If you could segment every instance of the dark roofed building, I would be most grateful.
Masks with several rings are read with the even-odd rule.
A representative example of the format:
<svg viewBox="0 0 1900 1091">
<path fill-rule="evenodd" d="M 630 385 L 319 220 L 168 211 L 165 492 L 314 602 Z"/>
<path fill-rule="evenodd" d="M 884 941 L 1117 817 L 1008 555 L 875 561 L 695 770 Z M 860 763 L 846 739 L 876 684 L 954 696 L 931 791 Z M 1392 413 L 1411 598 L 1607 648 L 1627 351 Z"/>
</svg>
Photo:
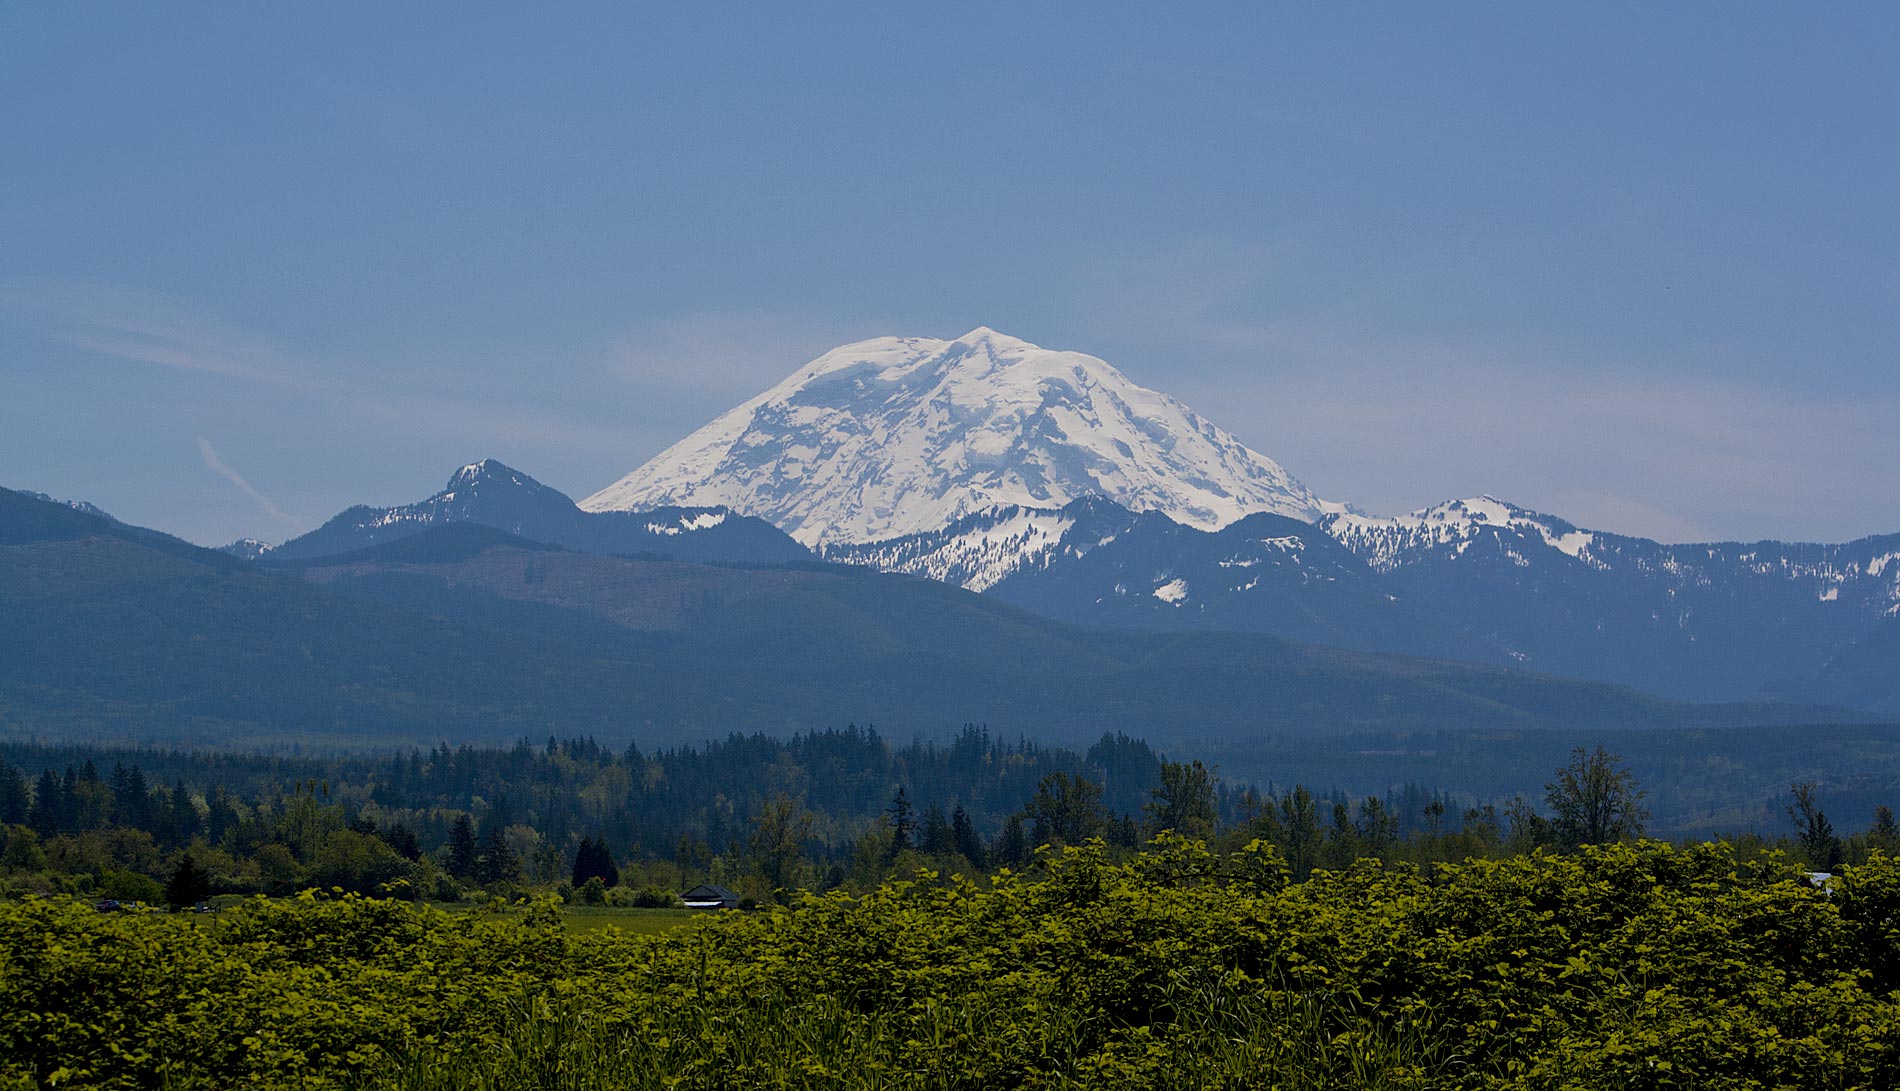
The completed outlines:
<svg viewBox="0 0 1900 1091">
<path fill-rule="evenodd" d="M 707 884 L 701 884 L 686 892 L 680 897 L 686 907 L 696 909 L 738 909 L 740 902 L 740 895 L 723 887 Z"/>
</svg>

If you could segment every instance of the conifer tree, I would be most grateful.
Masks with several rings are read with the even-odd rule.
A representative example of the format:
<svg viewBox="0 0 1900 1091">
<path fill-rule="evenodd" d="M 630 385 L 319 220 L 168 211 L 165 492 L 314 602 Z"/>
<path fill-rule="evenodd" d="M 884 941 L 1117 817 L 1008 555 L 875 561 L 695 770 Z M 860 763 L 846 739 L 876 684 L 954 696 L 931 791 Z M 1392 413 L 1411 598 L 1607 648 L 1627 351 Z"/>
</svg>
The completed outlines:
<svg viewBox="0 0 1900 1091">
<path fill-rule="evenodd" d="M 1318 864 L 1321 837 L 1316 803 L 1310 790 L 1303 785 L 1298 785 L 1279 800 L 1276 819 L 1280 837 L 1279 846 L 1286 857 L 1293 877 L 1304 880 Z"/>
<path fill-rule="evenodd" d="M 485 822 L 478 848 L 476 878 L 482 885 L 487 886 L 505 882 L 519 882 L 521 878 L 521 867 L 519 859 L 507 841 L 503 827 L 492 819 Z"/>
<path fill-rule="evenodd" d="M 951 819 L 951 833 L 954 851 L 961 855 L 979 870 L 987 868 L 986 855 L 983 844 L 967 811 L 959 804 L 954 808 Z"/>
<path fill-rule="evenodd" d="M 916 825 L 913 810 L 904 787 L 899 785 L 887 811 L 889 825 L 892 831 L 890 854 L 891 859 L 913 847 L 912 835 Z"/>
<path fill-rule="evenodd" d="M 991 854 L 996 865 L 1001 866 L 1018 867 L 1027 861 L 1029 854 L 1028 840 L 1021 814 L 1010 815 L 997 839 Z"/>
<path fill-rule="evenodd" d="M 211 844 L 218 845 L 223 843 L 228 833 L 239 825 L 240 819 L 235 803 L 230 794 L 222 785 L 212 790 L 207 799 L 208 811 L 206 826 L 206 835 Z"/>
<path fill-rule="evenodd" d="M 27 822 L 43 839 L 62 832 L 63 826 L 60 804 L 60 784 L 51 769 L 44 769 L 37 783 Z"/>
<path fill-rule="evenodd" d="M 612 887 L 619 884 L 620 876 L 604 837 L 597 839 L 584 837 L 577 849 L 572 870 L 572 885 L 577 889 L 585 885 L 589 879 L 598 879 L 603 887 Z"/>
<path fill-rule="evenodd" d="M 401 856 L 410 861 L 418 861 L 421 857 L 421 849 L 416 832 L 404 823 L 396 823 L 381 835 L 384 841 Z"/>
<path fill-rule="evenodd" d="M 933 802 L 927 810 L 923 828 L 921 851 L 930 856 L 943 855 L 953 851 L 953 844 L 949 822 L 939 805 Z"/>
<path fill-rule="evenodd" d="M 31 803 L 31 792 L 22 771 L 10 765 L 0 766 L 0 824 L 22 824 L 26 822 Z"/>
<path fill-rule="evenodd" d="M 188 844 L 202 832 L 202 820 L 194 802 L 183 783 L 179 782 L 174 786 L 170 803 L 172 836 L 177 844 Z"/>
<path fill-rule="evenodd" d="M 459 815 L 451 829 L 448 856 L 444 867 L 450 875 L 456 878 L 466 880 L 475 878 L 479 861 L 479 852 L 472 824 L 467 814 Z"/>
<path fill-rule="evenodd" d="M 165 899 L 174 909 L 194 905 L 206 898 L 209 893 L 209 879 L 196 865 L 189 852 L 182 855 L 165 888 Z"/>
<path fill-rule="evenodd" d="M 1893 810 L 1885 805 L 1878 805 L 1875 810 L 1874 820 L 1870 828 L 1868 838 L 1870 846 L 1888 855 L 1900 854 L 1900 823 L 1897 824 Z"/>
</svg>

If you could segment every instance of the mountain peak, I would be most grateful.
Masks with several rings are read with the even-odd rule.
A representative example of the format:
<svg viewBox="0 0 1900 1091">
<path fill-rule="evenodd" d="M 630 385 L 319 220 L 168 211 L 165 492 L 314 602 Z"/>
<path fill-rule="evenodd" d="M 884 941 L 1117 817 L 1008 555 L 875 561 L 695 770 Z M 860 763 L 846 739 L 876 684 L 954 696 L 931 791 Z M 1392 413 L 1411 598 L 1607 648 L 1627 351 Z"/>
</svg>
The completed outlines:
<svg viewBox="0 0 1900 1091">
<path fill-rule="evenodd" d="M 497 481 L 505 484 L 539 486 L 539 482 L 493 458 L 485 458 L 479 461 L 465 465 L 452 474 L 443 491 L 452 492 L 481 484 L 486 481 Z"/>
<path fill-rule="evenodd" d="M 1086 495 L 1100 495 L 1134 511 L 1160 511 L 1185 524 L 1211 530 L 1258 510 L 1312 520 L 1322 514 L 1318 498 L 1275 463 L 1167 395 L 1138 386 L 1101 358 L 1046 348 L 979 326 L 955 341 L 890 336 L 842 346 L 811 361 L 773 388 L 728 412 L 612 485 L 580 502 L 589 511 L 636 510 L 666 505 L 722 506 L 771 521 L 807 545 L 877 541 L 941 528 L 965 515 L 999 506 L 1057 508 Z"/>
<path fill-rule="evenodd" d="M 92 503 L 81 500 L 68 500 L 57 498 L 42 492 L 27 491 L 24 495 L 42 501 L 61 505 L 70 509 L 109 520 L 116 523 L 120 521 L 110 514 Z"/>
<path fill-rule="evenodd" d="M 254 538 L 242 538 L 223 546 L 218 547 L 217 551 L 249 561 L 259 560 L 276 548 L 271 544 Z"/>
<path fill-rule="evenodd" d="M 1032 349 L 1038 347 L 1024 340 L 1002 333 L 986 326 L 978 326 L 955 340 L 958 343 L 973 344 L 989 344 L 1001 348 L 1027 347 Z"/>
<path fill-rule="evenodd" d="M 442 491 L 414 503 L 385 508 L 357 506 L 345 510 L 312 532 L 273 548 L 243 541 L 224 548 L 227 553 L 254 558 L 268 553 L 275 559 L 303 559 L 347 553 L 409 537 L 437 527 L 472 524 L 531 541 L 550 543 L 584 552 L 631 554 L 661 553 L 687 560 L 758 562 L 808 561 L 811 555 L 780 532 L 756 520 L 734 518 L 724 509 L 675 509 L 649 512 L 639 516 L 594 516 L 580 510 L 567 495 L 491 457 L 462 466 L 453 473 Z"/>
<path fill-rule="evenodd" d="M 1380 571 L 1390 571 L 1420 553 L 1450 545 L 1453 557 L 1462 557 L 1471 541 L 1488 530 L 1507 531 L 1541 540 L 1543 544 L 1587 565 L 1598 563 L 1590 551 L 1598 536 L 1553 516 L 1544 515 L 1485 493 L 1475 497 L 1443 502 L 1402 516 L 1384 518 L 1344 512 L 1328 513 L 1320 523 L 1324 529 Z"/>
</svg>

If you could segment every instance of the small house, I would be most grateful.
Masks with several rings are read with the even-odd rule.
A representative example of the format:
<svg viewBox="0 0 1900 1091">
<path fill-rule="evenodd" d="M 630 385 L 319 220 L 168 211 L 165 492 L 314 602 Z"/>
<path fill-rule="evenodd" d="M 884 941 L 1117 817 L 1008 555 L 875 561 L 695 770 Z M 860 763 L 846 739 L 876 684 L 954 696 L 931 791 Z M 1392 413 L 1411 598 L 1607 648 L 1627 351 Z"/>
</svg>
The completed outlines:
<svg viewBox="0 0 1900 1091">
<path fill-rule="evenodd" d="M 681 895 L 681 900 L 688 909 L 738 909 L 740 904 L 740 895 L 723 887 L 707 884 L 701 884 Z"/>
</svg>

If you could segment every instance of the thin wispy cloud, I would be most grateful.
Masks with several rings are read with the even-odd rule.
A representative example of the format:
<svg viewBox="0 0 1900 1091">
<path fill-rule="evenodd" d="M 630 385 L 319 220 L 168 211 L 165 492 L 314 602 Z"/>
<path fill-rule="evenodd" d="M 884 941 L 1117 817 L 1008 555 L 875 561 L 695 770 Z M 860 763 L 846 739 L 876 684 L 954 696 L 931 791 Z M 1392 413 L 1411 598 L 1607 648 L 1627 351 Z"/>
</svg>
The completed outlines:
<svg viewBox="0 0 1900 1091">
<path fill-rule="evenodd" d="M 1232 411 L 1291 463 L 1298 453 L 1347 484 L 1348 499 L 1390 512 L 1478 492 L 1499 493 L 1591 527 L 1680 541 L 1722 537 L 1804 537 L 1832 521 L 1831 537 L 1883 530 L 1890 517 L 1866 506 L 1864 498 L 1892 491 L 1881 470 L 1900 456 L 1891 425 L 1900 404 L 1889 398 L 1849 399 L 1700 377 L 1666 377 L 1609 369 L 1564 374 L 1558 366 L 1515 371 L 1474 362 L 1428 361 L 1414 355 L 1380 365 L 1371 362 L 1290 376 L 1275 386 L 1275 400 L 1238 395 Z"/>
<path fill-rule="evenodd" d="M 244 477 L 224 462 L 209 440 L 199 435 L 196 440 L 202 459 L 206 467 L 232 484 L 242 493 L 257 503 L 268 516 L 281 522 L 294 524 L 298 522 L 297 518 L 285 512 L 266 496 L 249 483 Z"/>
<path fill-rule="evenodd" d="M 898 328 L 892 323 L 849 324 L 841 321 L 819 322 L 803 315 L 787 313 L 701 312 L 667 318 L 623 334 L 607 348 L 602 365 L 607 374 L 626 386 L 646 393 L 730 403 L 755 395 L 791 374 L 798 366 L 840 344 L 876 336 L 921 332 Z"/>
<path fill-rule="evenodd" d="M 314 386 L 308 368 L 295 363 L 273 340 L 230 324 L 205 311 L 162 294 L 125 285 L 98 281 L 24 280 L 0 285 L 0 311 L 40 327 L 51 340 L 122 361 L 295 387 Z"/>
<path fill-rule="evenodd" d="M 1138 381 L 1167 390 L 1198 408 L 1322 492 L 1383 515 L 1488 491 L 1596 529 L 1681 541 L 1721 538 L 1843 538 L 1890 530 L 1894 486 L 1886 468 L 1900 461 L 1900 400 L 1886 393 L 1850 393 L 1816 387 L 1799 368 L 1766 375 L 1678 358 L 1699 349 L 1663 346 L 1644 356 L 1616 344 L 1573 342 L 1527 332 L 1464 337 L 1379 327 L 1376 307 L 1332 292 L 1319 299 L 1301 293 L 1298 246 L 1245 248 L 1203 240 L 1153 252 L 1115 255 L 1092 270 L 1093 308 L 1078 300 L 1106 355 Z"/>
</svg>

